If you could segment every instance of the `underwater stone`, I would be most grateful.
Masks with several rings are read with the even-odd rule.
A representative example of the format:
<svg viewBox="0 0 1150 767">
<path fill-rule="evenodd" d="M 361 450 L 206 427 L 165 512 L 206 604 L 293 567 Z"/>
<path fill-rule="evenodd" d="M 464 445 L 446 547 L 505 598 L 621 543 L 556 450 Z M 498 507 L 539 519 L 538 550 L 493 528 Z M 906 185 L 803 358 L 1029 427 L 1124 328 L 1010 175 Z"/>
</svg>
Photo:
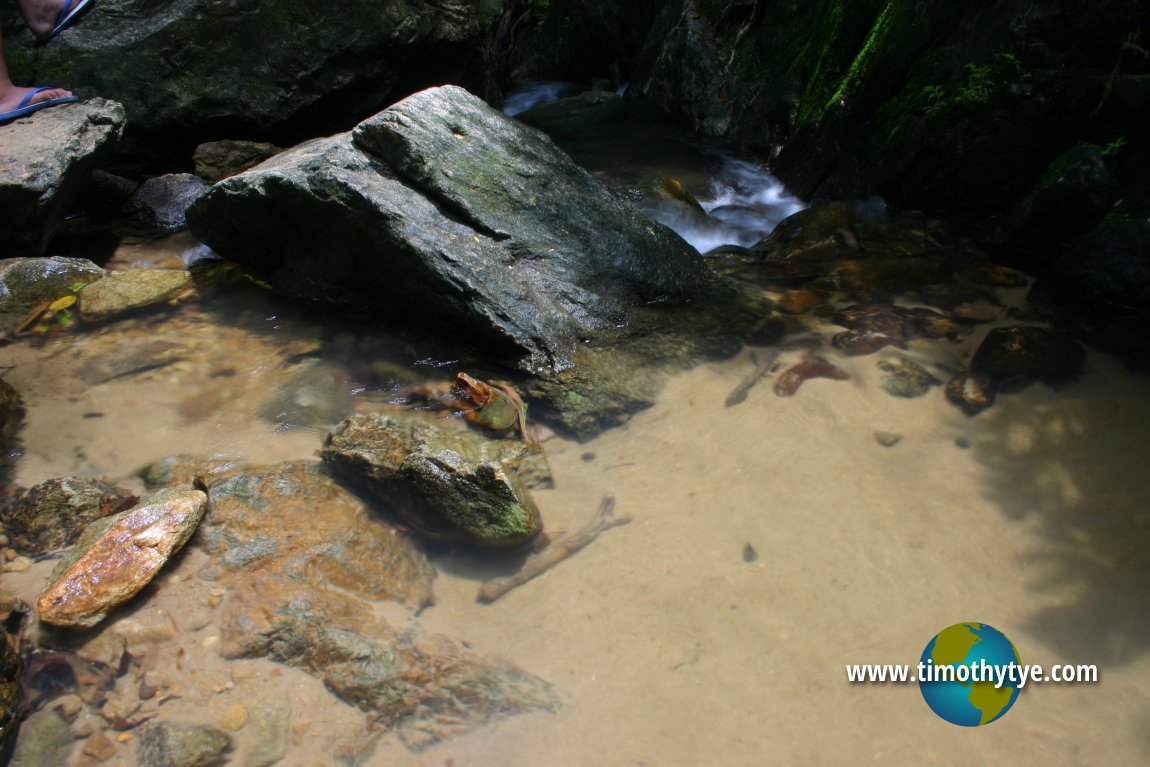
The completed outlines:
<svg viewBox="0 0 1150 767">
<path fill-rule="evenodd" d="M 141 767 L 208 767 L 219 762 L 232 746 L 231 737 L 223 731 L 213 727 L 198 725 L 185 725 L 160 722 L 147 724 L 139 734 L 138 761 Z"/>
<path fill-rule="evenodd" d="M 138 500 L 135 495 L 95 478 L 77 477 L 65 477 L 46 480 L 27 491 L 7 509 L 3 510 L 3 521 L 14 546 L 25 553 L 36 555 L 63 548 L 75 543 L 86 526 L 98 519 L 134 506 Z"/>
</svg>

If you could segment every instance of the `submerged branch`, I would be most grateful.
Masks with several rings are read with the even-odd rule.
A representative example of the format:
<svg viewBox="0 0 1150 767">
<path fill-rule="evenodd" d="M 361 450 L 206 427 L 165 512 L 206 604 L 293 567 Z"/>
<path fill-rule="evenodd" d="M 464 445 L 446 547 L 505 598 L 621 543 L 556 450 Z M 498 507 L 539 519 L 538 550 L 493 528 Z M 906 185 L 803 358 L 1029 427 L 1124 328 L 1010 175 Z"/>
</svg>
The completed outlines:
<svg viewBox="0 0 1150 767">
<path fill-rule="evenodd" d="M 477 598 L 480 602 L 491 603 L 513 589 L 533 579 L 586 546 L 607 529 L 629 523 L 632 517 L 614 517 L 615 497 L 608 492 L 603 498 L 597 512 L 589 525 L 576 533 L 560 538 L 541 551 L 534 554 L 527 558 L 519 572 L 511 576 L 491 579 L 482 584 Z"/>
</svg>

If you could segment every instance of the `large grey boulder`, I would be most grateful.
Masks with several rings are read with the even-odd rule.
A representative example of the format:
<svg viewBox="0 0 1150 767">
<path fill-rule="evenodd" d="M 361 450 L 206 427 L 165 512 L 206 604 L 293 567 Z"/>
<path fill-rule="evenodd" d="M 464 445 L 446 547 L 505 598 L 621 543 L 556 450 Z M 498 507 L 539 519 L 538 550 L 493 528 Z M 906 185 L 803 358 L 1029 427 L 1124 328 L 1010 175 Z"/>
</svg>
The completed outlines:
<svg viewBox="0 0 1150 767">
<path fill-rule="evenodd" d="M 503 4 L 498 0 L 444 3 L 433 0 L 344 0 L 338 3 L 286 0 L 271 3 L 258 0 L 99 0 L 90 13 L 47 46 L 37 45 L 11 2 L 0 4 L 0 12 L 11 71 L 27 81 L 54 83 L 69 87 L 82 96 L 102 96 L 122 101 L 130 117 L 133 151 L 165 154 L 195 145 L 206 138 L 255 134 L 285 125 L 295 135 L 342 129 L 411 91 L 437 83 L 454 82 L 481 71 L 478 63 Z"/>
<path fill-rule="evenodd" d="M 0 128 L 0 211 L 0 257 L 35 256 L 44 253 L 54 233 L 100 154 L 120 137 L 125 123 L 124 109 L 119 104 L 101 99 L 47 108 Z"/>
<path fill-rule="evenodd" d="M 697 254 L 672 231 L 646 217 L 579 168 L 544 135 L 505 116 L 462 89 L 448 86 L 417 93 L 358 125 L 352 133 L 309 142 L 214 186 L 187 212 L 194 234 L 222 255 L 271 272 L 278 287 L 314 301 L 344 303 L 375 315 L 414 320 L 494 349 L 502 359 L 527 371 L 568 368 L 578 344 L 608 340 L 633 318 L 635 308 L 647 304 L 677 305 L 705 297 L 716 281 Z"/>
</svg>

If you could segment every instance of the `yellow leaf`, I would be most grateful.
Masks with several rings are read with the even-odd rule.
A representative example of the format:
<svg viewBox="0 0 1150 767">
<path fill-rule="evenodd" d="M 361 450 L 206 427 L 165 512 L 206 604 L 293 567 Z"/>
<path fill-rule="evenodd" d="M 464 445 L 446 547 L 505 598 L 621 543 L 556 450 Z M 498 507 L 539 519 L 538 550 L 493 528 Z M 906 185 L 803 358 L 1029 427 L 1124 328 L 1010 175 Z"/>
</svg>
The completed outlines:
<svg viewBox="0 0 1150 767">
<path fill-rule="evenodd" d="M 66 295 L 49 304 L 48 310 L 53 312 L 60 311 L 69 307 L 76 303 L 77 297 L 74 295 Z"/>
</svg>

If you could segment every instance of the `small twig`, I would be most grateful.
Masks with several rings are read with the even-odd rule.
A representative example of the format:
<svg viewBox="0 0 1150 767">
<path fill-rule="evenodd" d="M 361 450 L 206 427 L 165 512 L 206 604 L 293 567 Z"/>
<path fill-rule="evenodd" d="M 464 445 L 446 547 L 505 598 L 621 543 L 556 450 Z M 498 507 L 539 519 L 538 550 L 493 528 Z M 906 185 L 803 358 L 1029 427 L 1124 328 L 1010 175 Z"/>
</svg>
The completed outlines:
<svg viewBox="0 0 1150 767">
<path fill-rule="evenodd" d="M 779 355 L 778 350 L 772 350 L 766 354 L 762 360 L 757 362 L 755 369 L 743 379 L 740 383 L 728 396 L 725 401 L 725 407 L 731 407 L 744 401 L 750 390 L 758 381 L 769 373 Z"/>
<path fill-rule="evenodd" d="M 631 516 L 617 517 L 613 515 L 615 503 L 615 497 L 609 493 L 604 495 L 597 512 L 589 525 L 576 533 L 566 535 L 554 541 L 546 548 L 528 557 L 524 562 L 519 572 L 511 576 L 491 579 L 482 584 L 477 598 L 480 602 L 491 603 L 513 589 L 531 580 L 583 548 L 593 541 L 599 534 L 610 528 L 627 524 L 631 521 Z"/>
</svg>

